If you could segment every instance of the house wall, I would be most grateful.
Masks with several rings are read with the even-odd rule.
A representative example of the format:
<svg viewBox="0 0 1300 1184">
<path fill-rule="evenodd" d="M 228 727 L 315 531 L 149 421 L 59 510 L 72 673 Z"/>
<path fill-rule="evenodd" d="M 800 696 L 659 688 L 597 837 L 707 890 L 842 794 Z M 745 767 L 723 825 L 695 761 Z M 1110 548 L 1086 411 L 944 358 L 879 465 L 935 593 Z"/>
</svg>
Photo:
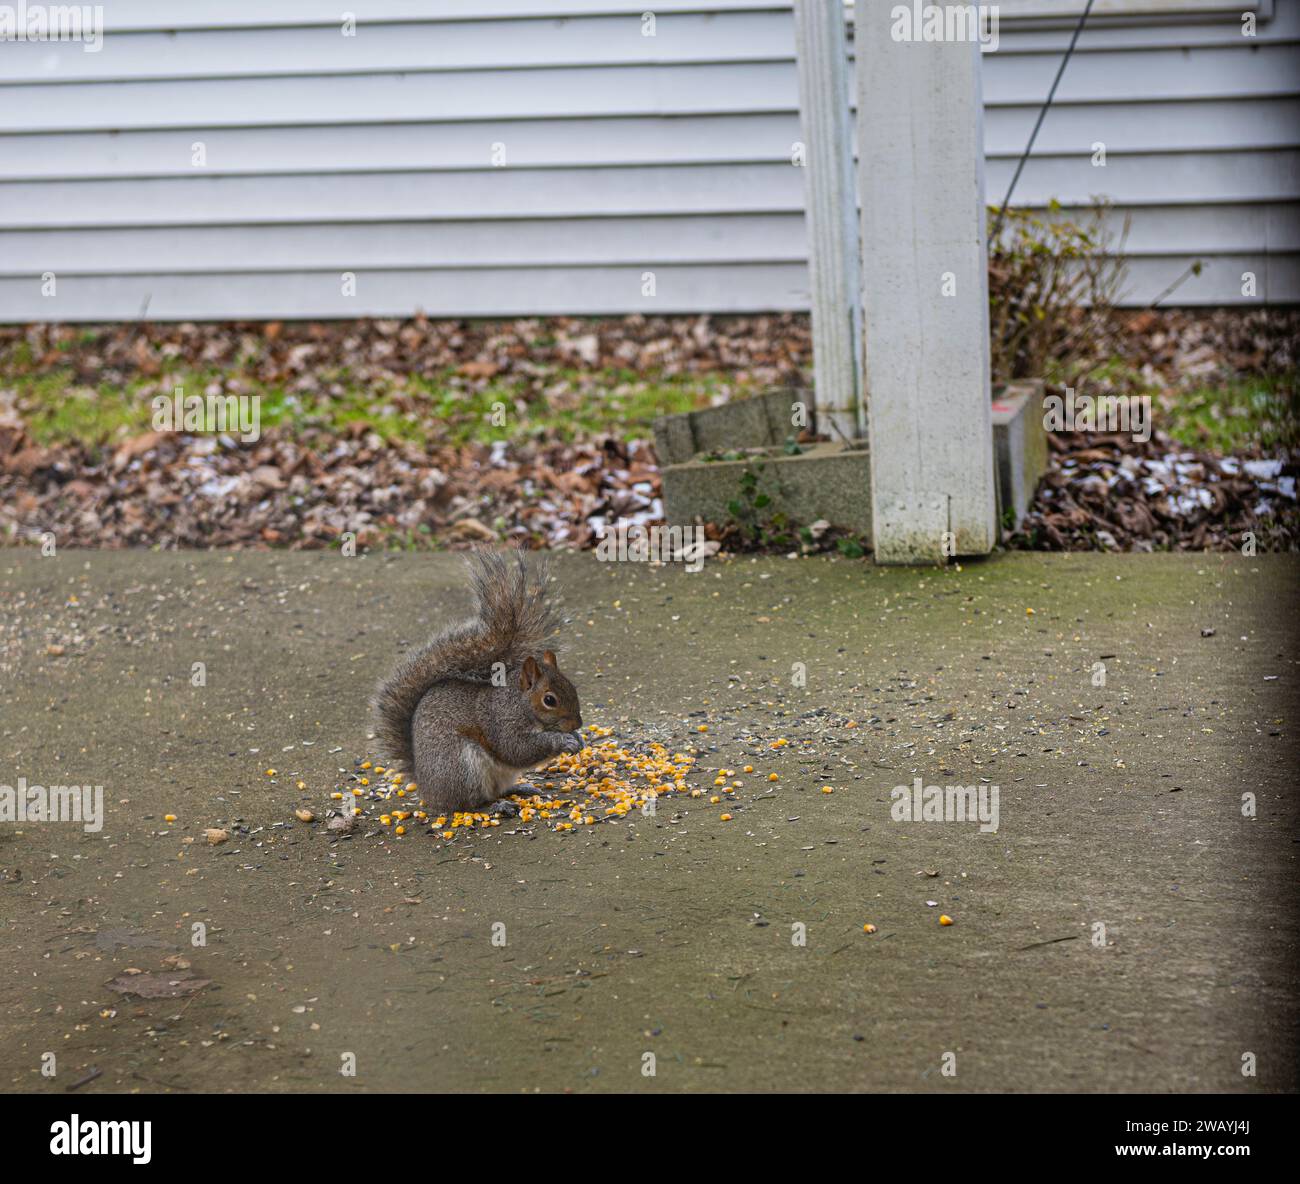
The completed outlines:
<svg viewBox="0 0 1300 1184">
<path fill-rule="evenodd" d="M 108 2 L 103 49 L 89 54 L 80 43 L 0 43 L 0 321 L 334 317 L 424 313 L 435 316 L 749 311 L 808 307 L 802 177 L 789 158 L 799 133 L 792 19 L 788 0 L 665 0 L 654 5 L 654 36 L 643 36 L 644 3 L 598 0 L 355 0 L 356 36 L 344 36 L 336 6 L 309 0 Z M 1276 0 L 1254 39 L 1240 35 L 1240 11 L 1273 4 L 1182 0 L 1211 10 L 1159 24 L 1179 0 L 1146 0 L 1147 15 L 1085 31 L 1016 193 L 1017 203 L 1084 205 L 1097 193 L 1113 199 L 1117 226 L 1129 215 L 1130 301 L 1147 303 L 1200 259 L 1204 267 L 1170 298 L 1174 303 L 1274 303 L 1300 300 L 1300 0 Z M 1022 19 L 1068 12 L 1075 0 L 1013 0 L 984 73 L 988 199 L 1000 199 L 1068 41 L 1068 26 Z M 1257 296 L 1242 296 L 1242 272 L 1256 273 Z M 1092 165 L 1094 142 L 1106 143 L 1106 167 Z M 1102 0 L 1099 11 L 1135 4 L 1143 0 Z"/>
</svg>

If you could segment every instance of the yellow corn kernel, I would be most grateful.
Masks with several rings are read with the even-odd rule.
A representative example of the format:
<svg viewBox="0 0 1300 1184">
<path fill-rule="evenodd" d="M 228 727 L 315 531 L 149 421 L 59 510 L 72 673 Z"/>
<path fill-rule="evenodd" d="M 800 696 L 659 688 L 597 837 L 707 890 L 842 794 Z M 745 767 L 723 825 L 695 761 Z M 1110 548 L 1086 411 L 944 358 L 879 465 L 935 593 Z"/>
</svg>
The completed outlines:
<svg viewBox="0 0 1300 1184">
<path fill-rule="evenodd" d="M 733 816 L 729 813 L 724 813 L 720 815 L 720 820 L 725 822 L 726 821 L 731 821 Z"/>
<path fill-rule="evenodd" d="M 952 918 L 945 914 L 939 916 L 939 924 L 942 926 L 950 926 L 954 923 Z"/>
<path fill-rule="evenodd" d="M 779 776 L 775 772 L 768 775 L 767 781 L 771 782 L 775 782 L 779 780 Z"/>
<path fill-rule="evenodd" d="M 406 827 L 398 825 L 395 829 L 395 834 L 400 835 L 404 835 L 406 832 Z"/>
<path fill-rule="evenodd" d="M 177 816 L 169 813 L 164 816 L 164 821 L 171 823 L 177 821 Z"/>
<path fill-rule="evenodd" d="M 833 787 L 829 786 L 823 786 L 821 790 L 822 794 L 830 794 L 834 792 Z"/>
</svg>

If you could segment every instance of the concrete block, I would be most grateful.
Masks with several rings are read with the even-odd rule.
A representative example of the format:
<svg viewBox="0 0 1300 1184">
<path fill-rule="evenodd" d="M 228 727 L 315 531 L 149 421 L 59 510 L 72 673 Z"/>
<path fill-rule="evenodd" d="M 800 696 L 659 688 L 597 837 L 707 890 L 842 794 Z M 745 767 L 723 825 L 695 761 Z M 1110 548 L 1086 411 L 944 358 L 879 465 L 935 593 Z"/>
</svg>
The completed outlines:
<svg viewBox="0 0 1300 1184">
<path fill-rule="evenodd" d="M 811 411 L 813 404 L 812 392 L 790 387 L 773 391 L 758 396 L 688 413 L 663 417 L 655 421 L 654 432 L 660 466 L 683 463 L 704 452 L 780 446 L 789 437 L 798 435 L 800 430 L 792 423 L 793 405 L 799 401 Z"/>
<path fill-rule="evenodd" d="M 699 519 L 725 525 L 732 517 L 727 504 L 743 500 L 742 476 L 749 470 L 756 476 L 755 490 L 771 499 L 761 516 L 783 515 L 797 527 L 823 519 L 871 544 L 874 537 L 870 455 L 866 440 L 806 445 L 800 455 L 786 456 L 782 445 L 795 431 L 790 423 L 791 403 L 808 400 L 808 392 L 792 389 L 656 421 L 655 434 L 662 470 L 666 520 L 673 525 L 687 525 Z M 992 408 L 993 434 L 999 513 L 1010 507 L 1017 526 L 1027 513 L 1040 477 L 1046 472 L 1048 451 L 1042 411 L 1043 383 L 1021 382 L 997 389 Z M 892 523 L 890 540 L 876 546 L 878 562 L 944 562 L 943 537 L 951 528 L 949 497 L 931 492 L 910 498 L 898 497 L 879 507 L 875 518 Z M 742 459 L 709 459 L 709 454 L 748 453 Z"/>
<path fill-rule="evenodd" d="M 1039 481 L 1047 469 L 1048 447 L 1043 418 L 1043 381 L 1009 383 L 995 391 L 992 409 L 994 447 L 999 500 L 999 518 L 1004 521 L 1010 509 L 1013 530 L 1022 522 L 1032 502 Z"/>
<path fill-rule="evenodd" d="M 662 468 L 666 516 L 670 525 L 687 525 L 698 519 L 723 525 L 734 518 L 728 509 L 729 502 L 744 500 L 742 478 L 747 471 L 756 475 L 755 491 L 767 495 L 771 502 L 759 512 L 761 520 L 782 513 L 792 526 L 805 526 L 822 519 L 870 543 L 872 528 L 869 453 L 864 440 L 852 444 L 826 443 L 805 446 L 801 455 L 787 455 L 779 448 L 758 450 L 741 460 L 709 460 L 697 458 Z"/>
</svg>

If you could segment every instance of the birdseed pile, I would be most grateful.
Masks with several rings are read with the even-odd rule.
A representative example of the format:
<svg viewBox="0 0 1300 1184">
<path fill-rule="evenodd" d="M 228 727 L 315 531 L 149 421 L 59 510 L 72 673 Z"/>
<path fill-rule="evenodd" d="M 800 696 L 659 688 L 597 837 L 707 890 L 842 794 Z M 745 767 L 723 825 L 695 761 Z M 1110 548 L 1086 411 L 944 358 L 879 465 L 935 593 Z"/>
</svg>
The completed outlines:
<svg viewBox="0 0 1300 1184">
<path fill-rule="evenodd" d="M 539 825 L 560 833 L 629 815 L 633 810 L 652 815 L 659 797 L 680 793 L 700 799 L 706 792 L 691 782 L 696 759 L 694 753 L 670 750 L 660 742 L 627 748 L 611 738 L 612 729 L 589 724 L 587 743 L 578 753 L 561 755 L 540 771 L 527 775 L 506 799 L 517 809 L 517 820 L 506 814 L 504 820 Z M 448 840 L 470 831 L 499 827 L 504 819 L 501 810 L 433 815 L 422 806 L 417 783 L 368 759 L 359 761 L 351 775 L 330 795 L 345 818 L 349 809 L 356 820 L 376 821 L 397 837 L 419 828 Z M 713 781 L 718 790 L 709 799 L 716 804 L 743 786 L 743 782 L 727 780 L 735 771 L 719 770 Z"/>
</svg>

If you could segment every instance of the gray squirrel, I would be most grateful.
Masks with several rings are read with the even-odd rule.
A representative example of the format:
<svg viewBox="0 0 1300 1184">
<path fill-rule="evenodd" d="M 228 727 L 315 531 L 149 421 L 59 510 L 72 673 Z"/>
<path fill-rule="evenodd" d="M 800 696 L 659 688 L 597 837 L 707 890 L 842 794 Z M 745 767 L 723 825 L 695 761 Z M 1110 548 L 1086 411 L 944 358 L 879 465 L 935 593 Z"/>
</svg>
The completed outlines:
<svg viewBox="0 0 1300 1184">
<path fill-rule="evenodd" d="M 426 809 L 437 814 L 481 810 L 503 797 L 522 771 L 542 765 L 558 754 L 580 752 L 582 722 L 576 688 L 559 670 L 554 652 L 545 646 L 561 624 L 547 596 L 549 573 L 544 563 L 529 567 L 520 551 L 512 562 L 499 554 L 479 550 L 467 559 L 476 611 L 471 619 L 437 634 L 419 648 L 406 654 L 377 689 L 372 702 L 381 752 L 390 768 L 409 771 Z"/>
</svg>

